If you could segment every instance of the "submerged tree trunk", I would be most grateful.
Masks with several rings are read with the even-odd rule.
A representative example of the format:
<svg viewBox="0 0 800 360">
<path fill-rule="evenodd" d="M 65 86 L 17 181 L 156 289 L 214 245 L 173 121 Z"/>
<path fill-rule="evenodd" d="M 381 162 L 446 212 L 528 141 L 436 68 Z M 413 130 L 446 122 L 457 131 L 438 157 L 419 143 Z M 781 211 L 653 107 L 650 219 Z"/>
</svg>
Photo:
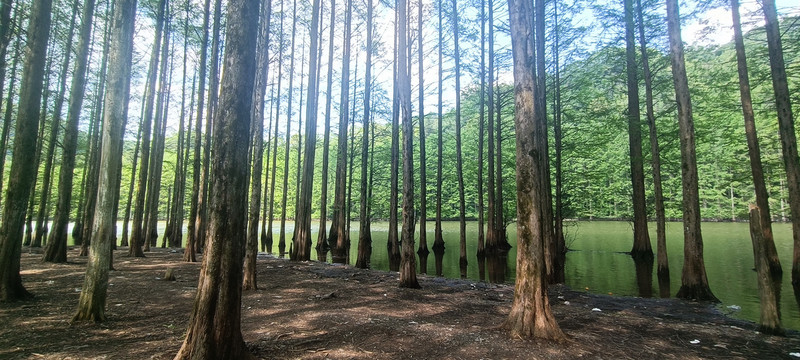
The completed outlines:
<svg viewBox="0 0 800 360">
<path fill-rule="evenodd" d="M 559 327 L 551 311 L 547 294 L 547 279 L 545 278 L 544 243 L 549 240 L 544 237 L 542 226 L 543 217 L 541 196 L 544 176 L 550 176 L 539 171 L 543 168 L 538 162 L 543 158 L 535 153 L 539 150 L 536 145 L 537 125 L 533 122 L 536 103 L 536 89 L 533 70 L 533 34 L 531 34 L 533 13 L 530 1 L 509 0 L 510 25 L 514 66 L 515 122 L 517 134 L 516 168 L 517 176 L 517 223 L 518 245 L 514 300 L 508 317 L 502 326 L 515 338 L 527 338 L 536 337 L 560 341 L 565 340 L 565 336 Z"/>
<path fill-rule="evenodd" d="M 459 266 L 461 274 L 461 278 L 466 278 L 467 272 L 466 235 L 465 191 L 464 187 L 463 170 L 462 144 L 461 131 L 461 100 L 460 63 L 458 12 L 457 1 L 453 0 L 452 17 L 454 33 L 454 51 L 455 73 L 455 87 L 456 97 L 455 120 L 456 144 L 456 170 L 458 183 L 459 203 Z"/>
<path fill-rule="evenodd" d="M 420 209 L 419 220 L 420 224 L 419 247 L 417 252 L 420 262 L 420 273 L 427 274 L 427 260 L 429 252 L 427 241 L 427 172 L 425 115 L 424 110 L 424 85 L 423 38 L 423 5 L 422 0 L 419 0 L 417 6 L 418 26 L 418 32 L 417 36 L 418 44 L 418 93 L 418 110 L 419 132 L 420 142 L 419 146 L 420 156 Z"/>
<path fill-rule="evenodd" d="M 435 270 L 436 276 L 442 276 L 443 272 L 442 260 L 444 255 L 445 247 L 442 231 L 442 186 L 443 144 L 443 103 L 443 37 L 443 0 L 438 0 L 438 64 L 438 74 L 437 133 L 437 163 L 436 198 L 436 207 L 434 239 L 434 243 L 432 248 L 435 256 Z"/>
<path fill-rule="evenodd" d="M 757 206 L 750 204 L 750 232 L 754 255 L 760 303 L 760 315 L 758 331 L 765 334 L 784 335 L 785 333 L 781 324 L 779 306 L 780 288 L 780 277 L 774 276 L 770 270 L 766 248 L 767 244 L 763 230 L 764 226 L 761 222 L 763 218 L 761 211 Z"/>
<path fill-rule="evenodd" d="M 130 79 L 136 5 L 136 0 L 120 0 L 114 4 L 113 26 L 111 31 L 108 70 L 108 86 L 104 101 L 102 147 L 99 166 L 101 173 L 99 177 L 97 206 L 91 234 L 92 238 L 92 247 L 79 300 L 77 313 L 73 316 L 73 321 L 91 321 L 98 322 L 106 320 L 105 307 L 108 284 L 108 274 L 111 262 L 111 243 L 114 238 L 114 222 L 113 213 L 116 206 L 116 190 L 120 187 L 118 174 L 121 168 L 121 160 L 123 125 L 127 116 L 127 107 L 130 90 Z"/>
<path fill-rule="evenodd" d="M 638 73 L 636 63 L 636 58 L 633 14 L 634 10 L 632 0 L 625 0 L 624 4 L 626 36 L 625 35 L 626 47 L 627 95 L 628 99 L 627 107 L 630 167 L 631 171 L 633 212 L 634 220 L 634 238 L 631 256 L 635 258 L 652 258 L 653 254 L 648 231 L 645 197 L 643 161 L 641 142 L 641 126 Z"/>
<path fill-rule="evenodd" d="M 22 231 L 26 210 L 30 197 L 32 188 L 31 184 L 35 182 L 35 163 L 29 158 L 37 146 L 37 133 L 45 64 L 45 55 L 50 31 L 52 0 L 33 0 L 27 34 L 27 44 L 18 104 L 13 157 L 0 228 L 0 300 L 7 301 L 21 300 L 31 296 L 22 283 L 20 272 L 21 247 L 23 235 Z"/>
<path fill-rule="evenodd" d="M 680 29 L 680 20 L 677 0 L 667 0 L 667 16 L 673 79 L 676 95 L 680 136 L 683 201 L 684 251 L 684 262 L 681 280 L 682 285 L 676 296 L 680 298 L 701 301 L 718 301 L 709 288 L 703 258 L 703 244 L 700 225 L 701 220 L 700 215 L 697 166 L 695 148 L 694 127 L 688 83 L 686 73 Z"/>
<path fill-rule="evenodd" d="M 231 0 L 228 5 L 225 60 L 226 68 L 222 82 L 221 97 L 214 127 L 214 162 L 210 194 L 208 242 L 206 247 L 195 301 L 185 340 L 175 359 L 252 359 L 245 345 L 241 331 L 242 261 L 246 239 L 248 151 L 255 70 L 255 54 L 258 29 L 259 1 L 253 0 Z"/>
<path fill-rule="evenodd" d="M 779 24 L 774 0 L 763 0 L 763 6 L 766 22 L 765 26 L 772 79 L 773 90 L 775 94 L 775 103 L 778 116 L 778 120 L 784 166 L 785 166 L 789 193 L 789 203 L 792 215 L 792 223 L 794 247 L 793 253 L 792 282 L 794 286 L 800 286 L 800 215 L 795 215 L 800 213 L 800 164 L 798 157 L 797 142 L 789 90 L 781 42 Z M 767 255 L 770 259 L 770 266 L 774 268 L 775 258 L 769 247 Z"/>
<path fill-rule="evenodd" d="M 669 284 L 669 272 L 668 257 L 666 245 L 666 219 L 664 205 L 661 174 L 660 148 L 658 142 L 658 138 L 655 120 L 653 94 L 652 77 L 649 65 L 649 61 L 644 32 L 644 25 L 643 12 L 641 0 L 637 0 L 637 10 L 639 37 L 642 59 L 643 75 L 645 83 L 646 113 L 649 130 L 653 179 L 653 190 L 654 204 L 657 228 L 657 272 L 660 283 Z"/>
<path fill-rule="evenodd" d="M 395 10 L 395 21 L 394 25 L 395 31 L 394 37 L 393 70 L 393 99 L 392 112 L 391 135 L 390 172 L 389 227 L 389 232 L 387 240 L 387 249 L 389 260 L 389 267 L 391 271 L 399 271 L 401 256 L 397 229 L 398 221 L 397 215 L 398 199 L 398 180 L 399 158 L 399 100 L 396 94 L 398 91 L 398 71 L 397 66 L 400 61 L 406 61 L 399 58 L 398 41 L 399 34 L 398 30 L 399 26 L 398 12 Z M 399 6 L 396 0 L 395 1 L 395 7 Z"/>
</svg>

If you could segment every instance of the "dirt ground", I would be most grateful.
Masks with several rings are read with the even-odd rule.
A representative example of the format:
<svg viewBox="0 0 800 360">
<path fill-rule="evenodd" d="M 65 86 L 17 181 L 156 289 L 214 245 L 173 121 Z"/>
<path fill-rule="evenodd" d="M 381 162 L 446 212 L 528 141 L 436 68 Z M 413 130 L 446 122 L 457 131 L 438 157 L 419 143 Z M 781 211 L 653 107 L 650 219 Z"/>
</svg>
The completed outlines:
<svg viewBox="0 0 800 360">
<path fill-rule="evenodd" d="M 570 339 L 566 344 L 509 339 L 506 333 L 497 329 L 509 311 L 514 286 L 420 276 L 421 290 L 397 288 L 397 274 L 315 262 L 299 263 L 262 255 L 258 263 L 259 290 L 243 293 L 242 331 L 249 348 L 258 358 L 271 359 L 639 359 L 798 359 L 800 354 L 800 334 L 791 331 L 787 337 L 766 336 L 755 331 L 755 324 L 725 317 L 711 306 L 670 299 L 625 298 L 590 294 L 559 286 L 551 288 L 551 304 L 557 320 Z M 107 308 L 108 321 L 100 324 L 83 323 L 69 324 L 78 299 L 86 261 L 71 250 L 68 264 L 48 264 L 40 262 L 41 255 L 22 250 L 22 279 L 28 290 L 35 294 L 34 300 L 0 305 L 0 359 L 172 359 L 182 342 L 196 289 L 200 263 L 182 263 L 180 253 L 158 248 L 143 258 L 127 258 L 125 249 L 115 252 L 115 269 L 110 275 Z M 178 281 L 160 281 L 168 267 L 173 269 Z"/>
</svg>

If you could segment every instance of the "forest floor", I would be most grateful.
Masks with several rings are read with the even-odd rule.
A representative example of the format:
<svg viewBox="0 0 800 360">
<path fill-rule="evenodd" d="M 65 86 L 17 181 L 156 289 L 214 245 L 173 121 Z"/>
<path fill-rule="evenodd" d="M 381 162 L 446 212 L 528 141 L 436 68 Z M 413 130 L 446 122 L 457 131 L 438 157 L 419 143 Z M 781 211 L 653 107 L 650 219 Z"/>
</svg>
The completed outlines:
<svg viewBox="0 0 800 360">
<path fill-rule="evenodd" d="M 398 274 L 315 262 L 294 262 L 269 256 L 258 257 L 259 290 L 244 292 L 242 302 L 242 333 L 249 348 L 258 358 L 271 359 L 610 359 L 766 359 L 797 358 L 792 353 L 800 353 L 800 334 L 791 331 L 787 337 L 768 336 L 755 331 L 755 324 L 726 317 L 711 305 L 668 299 L 651 299 L 597 295 L 556 286 L 550 288 L 550 301 L 557 320 L 569 339 L 566 343 L 511 339 L 499 327 L 510 309 L 514 286 L 420 276 L 421 290 L 397 288 Z M 69 323 L 75 310 L 85 270 L 86 258 L 77 257 L 73 248 L 67 264 L 41 263 L 41 255 L 22 249 L 22 283 L 36 296 L 29 301 L 0 305 L 0 359 L 172 359 L 183 340 L 195 294 L 200 264 L 181 262 L 182 253 L 158 248 L 143 258 L 128 258 L 126 249 L 115 251 L 115 270 L 110 273 L 107 304 L 108 321 L 101 323 Z M 173 268 L 177 281 L 161 281 L 167 268 Z"/>
</svg>

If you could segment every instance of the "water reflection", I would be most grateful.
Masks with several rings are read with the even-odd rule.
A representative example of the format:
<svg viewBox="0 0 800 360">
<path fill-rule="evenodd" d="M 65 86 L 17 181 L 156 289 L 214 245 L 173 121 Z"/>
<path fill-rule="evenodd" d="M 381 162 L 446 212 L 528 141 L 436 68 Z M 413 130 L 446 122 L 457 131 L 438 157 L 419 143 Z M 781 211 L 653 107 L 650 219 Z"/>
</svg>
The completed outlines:
<svg viewBox="0 0 800 360">
<path fill-rule="evenodd" d="M 653 296 L 653 268 L 654 262 L 653 257 L 632 257 L 635 265 L 636 279 L 639 297 L 650 298 Z"/>
<path fill-rule="evenodd" d="M 508 272 L 508 251 L 499 251 L 495 252 L 489 252 L 486 256 L 486 260 L 490 283 L 504 283 L 506 280 L 506 275 Z"/>
</svg>

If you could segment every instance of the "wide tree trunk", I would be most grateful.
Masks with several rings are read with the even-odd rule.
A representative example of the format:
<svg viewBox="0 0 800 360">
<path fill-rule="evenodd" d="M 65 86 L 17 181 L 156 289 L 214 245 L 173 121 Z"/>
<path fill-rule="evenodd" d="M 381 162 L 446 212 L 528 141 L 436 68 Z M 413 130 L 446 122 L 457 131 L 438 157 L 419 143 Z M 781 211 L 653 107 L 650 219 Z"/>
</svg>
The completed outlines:
<svg viewBox="0 0 800 360">
<path fill-rule="evenodd" d="M 83 6 L 81 27 L 79 31 L 79 40 L 71 86 L 68 111 L 64 137 L 62 144 L 63 148 L 58 187 L 58 196 L 52 229 L 42 261 L 62 263 L 67 261 L 67 232 L 71 207 L 73 176 L 77 146 L 79 117 L 83 102 L 86 82 L 85 76 L 88 64 L 90 39 L 92 28 L 95 4 L 95 0 L 86 0 Z"/>
<path fill-rule="evenodd" d="M 783 159 L 786 172 L 793 233 L 794 248 L 793 253 L 792 282 L 794 286 L 800 286 L 800 162 L 798 158 L 797 142 L 787 77 L 783 55 L 779 25 L 774 0 L 764 0 L 762 5 L 766 21 L 765 26 L 772 79 L 773 90 L 775 94 L 775 103 L 777 112 Z M 774 268 L 775 259 L 773 259 L 774 254 L 768 249 L 767 255 L 770 259 L 770 266 Z"/>
<path fill-rule="evenodd" d="M 114 6 L 113 24 L 110 39 L 110 49 L 108 57 L 108 85 L 103 108 L 103 128 L 97 205 L 91 234 L 84 234 L 92 237 L 90 254 L 83 286 L 78 303 L 78 309 L 72 321 L 105 321 L 105 307 L 108 284 L 108 275 L 111 262 L 111 243 L 114 238 L 114 222 L 113 213 L 116 206 L 116 191 L 119 187 L 119 173 L 122 164 L 121 160 L 123 125 L 127 116 L 128 102 L 130 90 L 130 79 L 136 5 L 136 0 L 119 0 Z"/>
<path fill-rule="evenodd" d="M 681 298 L 699 301 L 718 301 L 709 288 L 703 257 L 703 245 L 700 225 L 701 221 L 700 214 L 697 165 L 695 148 L 694 127 L 689 89 L 685 66 L 682 41 L 680 31 L 680 19 L 677 0 L 667 0 L 667 13 L 673 81 L 676 93 L 681 151 L 682 184 L 683 196 L 684 257 L 681 281 L 682 285 L 676 296 Z"/>
<path fill-rule="evenodd" d="M 208 239 L 192 315 L 185 340 L 175 359 L 247 359 L 252 358 L 245 346 L 241 331 L 242 262 L 246 238 L 247 216 L 247 197 L 248 151 L 255 71 L 255 54 L 258 29 L 259 1 L 253 0 L 231 0 L 228 4 L 224 77 L 222 81 L 221 97 L 214 127 L 214 162 L 210 198 Z"/>
<path fill-rule="evenodd" d="M 544 243 L 549 240 L 544 237 L 542 203 L 540 197 L 544 183 L 543 178 L 550 175 L 541 173 L 542 165 L 537 163 L 543 158 L 535 153 L 541 150 L 541 144 L 537 144 L 538 127 L 535 123 L 536 89 L 533 70 L 534 44 L 532 30 L 533 9 L 530 1 L 509 0 L 510 25 L 514 66 L 515 123 L 517 134 L 516 168 L 517 176 L 517 226 L 518 242 L 516 276 L 514 298 L 509 315 L 502 327 L 510 332 L 513 338 L 527 338 L 536 337 L 559 341 L 566 339 L 551 312 L 547 292 L 547 280 L 545 276 Z"/>
<path fill-rule="evenodd" d="M 32 188 L 31 184 L 35 182 L 35 163 L 29 159 L 37 146 L 37 136 L 45 63 L 45 55 L 50 31 L 52 0 L 33 0 L 27 34 L 27 44 L 18 104 L 13 155 L 6 198 L 3 209 L 2 220 L 0 227 L 0 300 L 13 301 L 30 297 L 30 293 L 24 288 L 20 275 L 20 264 L 23 223 Z"/>
<path fill-rule="evenodd" d="M 635 258 L 652 258 L 653 254 L 648 229 L 645 196 L 643 160 L 641 141 L 641 125 L 639 93 L 638 68 L 636 62 L 636 56 L 633 14 L 634 10 L 632 0 L 624 0 L 625 23 L 627 90 L 627 109 L 629 144 L 629 152 L 632 187 L 634 238 L 631 256 Z"/>
</svg>

